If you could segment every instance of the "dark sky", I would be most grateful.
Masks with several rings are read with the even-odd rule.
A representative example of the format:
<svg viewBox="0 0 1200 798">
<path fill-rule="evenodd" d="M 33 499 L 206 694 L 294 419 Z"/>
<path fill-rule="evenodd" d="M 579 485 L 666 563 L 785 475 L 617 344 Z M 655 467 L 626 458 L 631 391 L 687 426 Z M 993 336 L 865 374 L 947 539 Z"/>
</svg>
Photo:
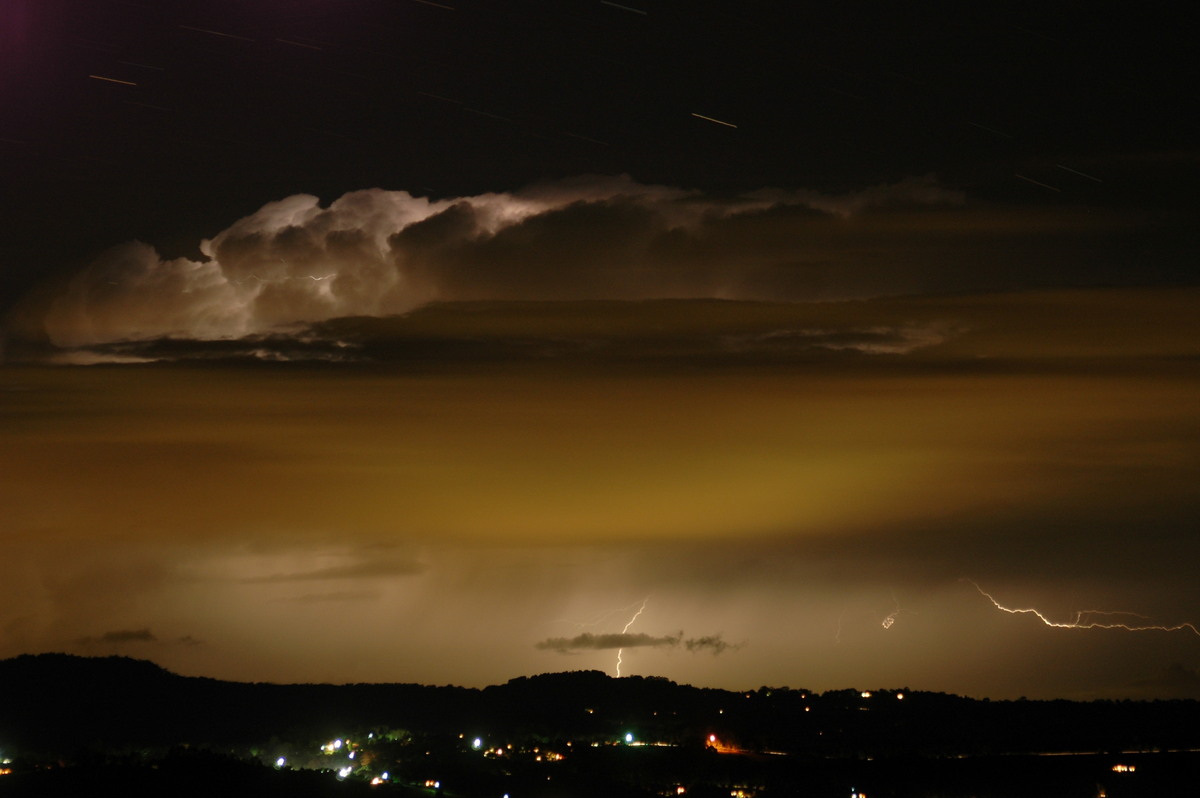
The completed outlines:
<svg viewBox="0 0 1200 798">
<path fill-rule="evenodd" d="M 350 0 L 203 2 L 15 0 L 0 10 L 0 315 L 0 407 L 3 582 L 0 588 L 0 656 L 46 650 L 144 655 L 183 672 L 249 680 L 415 681 L 483 685 L 538 671 L 597 668 L 735 688 L 772 684 L 815 689 L 904 686 L 1000 697 L 1200 695 L 1200 600 L 1193 568 L 1200 551 L 1200 310 L 1196 190 L 1200 169 L 1191 33 L 1181 11 L 1063 2 L 1012 4 Z"/>
<path fill-rule="evenodd" d="M 0 151 L 8 199 L 4 235 L 6 281 L 21 288 L 31 277 L 133 237 L 148 240 L 175 255 L 192 253 L 197 236 L 213 234 L 267 201 L 302 192 L 330 201 L 350 190 L 379 187 L 441 198 L 517 189 L 534 181 L 588 174 L 629 174 L 639 182 L 725 192 L 775 187 L 845 191 L 930 173 L 982 201 L 1150 207 L 1194 206 L 1197 95 L 1187 79 L 1193 42 L 1184 18 L 1156 3 L 1132 11 L 1118 4 L 1051 2 L 968 4 L 652 2 L 644 8 L 595 0 L 427 3 L 414 0 L 304 0 L 281 2 L 15 0 L 5 4 Z M 694 113 L 735 124 L 734 129 L 703 120 Z"/>
</svg>

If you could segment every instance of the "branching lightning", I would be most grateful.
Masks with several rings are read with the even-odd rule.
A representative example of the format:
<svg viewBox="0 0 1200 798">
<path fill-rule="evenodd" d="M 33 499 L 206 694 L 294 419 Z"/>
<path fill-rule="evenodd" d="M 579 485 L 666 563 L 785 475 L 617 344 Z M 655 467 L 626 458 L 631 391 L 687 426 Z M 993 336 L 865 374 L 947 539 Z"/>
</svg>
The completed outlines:
<svg viewBox="0 0 1200 798">
<path fill-rule="evenodd" d="M 635 613 L 625 625 L 622 630 L 622 634 L 627 633 L 629 629 L 644 611 L 649 597 L 643 599 L 639 607 Z M 621 677 L 621 672 L 623 648 L 618 648 L 617 653 L 615 672 L 616 677 Z"/>
<path fill-rule="evenodd" d="M 1036 608 L 1015 608 L 1004 606 L 972 580 L 964 579 L 975 587 L 977 591 L 991 602 L 996 609 L 1011 614 L 1031 614 L 1038 618 L 1044 625 L 1055 628 L 1078 629 L 1115 629 L 1134 632 L 1141 631 L 1153 631 L 1170 632 L 1186 630 L 1200 637 L 1200 628 L 1189 622 L 1173 625 L 1141 624 L 1122 619 L 1133 619 L 1150 620 L 1147 616 L 1132 612 L 1116 611 L 1082 610 L 1076 612 L 1073 620 L 1064 622 L 1052 620 Z"/>
</svg>

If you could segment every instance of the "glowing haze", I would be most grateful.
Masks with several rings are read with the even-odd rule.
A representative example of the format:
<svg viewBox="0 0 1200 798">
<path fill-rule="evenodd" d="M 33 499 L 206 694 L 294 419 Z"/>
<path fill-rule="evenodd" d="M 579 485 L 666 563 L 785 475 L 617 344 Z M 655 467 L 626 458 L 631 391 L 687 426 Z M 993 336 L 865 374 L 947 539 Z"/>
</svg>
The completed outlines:
<svg viewBox="0 0 1200 798">
<path fill-rule="evenodd" d="M 47 649 L 146 656 L 187 673 L 256 680 L 391 680 L 485 684 L 532 672 L 589 667 L 714 685 L 905 686 L 998 696 L 1195 695 L 1200 648 L 1196 559 L 1200 305 L 1195 288 L 1070 286 L 1105 265 L 1103 246 L 1138 229 L 1136 220 L 1063 208 L 1037 213 L 970 202 L 931 179 L 910 180 L 834 197 L 799 191 L 717 196 L 611 178 L 579 178 L 516 192 L 431 201 L 398 191 L 354 191 L 325 206 L 309 195 L 273 202 L 202 243 L 202 259 L 165 259 L 141 242 L 119 246 L 19 303 L 10 320 L 11 359 L 1 372 L 6 571 L 0 590 L 1 656 Z M 1031 291 L 1059 251 L 1047 238 L 1089 255 L 1055 262 L 1054 286 Z M 1079 623 L 1094 608 L 1137 623 Z M 1001 253 L 1038 240 L 1020 264 Z M 142 364 L 47 367 L 45 362 Z"/>
<path fill-rule="evenodd" d="M 1192 26 L 1185 4 L 1112 9 L 1070 2 L 938 6 L 654 1 L 638 11 L 592 0 L 106 3 L 87 0 L 11 0 L 0 5 L 0 166 L 6 202 L 0 233 L 0 656 L 46 651 L 143 656 L 188 674 L 252 680 L 408 681 L 483 685 L 537 672 L 590 668 L 732 688 L 914 688 L 1003 697 L 1200 696 L 1200 347 L 1194 93 Z"/>
</svg>

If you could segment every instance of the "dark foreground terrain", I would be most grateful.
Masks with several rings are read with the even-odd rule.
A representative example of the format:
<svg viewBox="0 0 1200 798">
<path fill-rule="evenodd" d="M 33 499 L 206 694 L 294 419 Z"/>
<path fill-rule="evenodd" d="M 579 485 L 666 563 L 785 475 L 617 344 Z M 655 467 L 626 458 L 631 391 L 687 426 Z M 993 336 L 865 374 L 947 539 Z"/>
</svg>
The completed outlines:
<svg viewBox="0 0 1200 798">
<path fill-rule="evenodd" d="M 1151 796 L 1200 794 L 1200 703 L 1192 701 L 1125 702 L 981 701 L 943 694 L 894 690 L 825 692 L 763 687 L 746 693 L 696 688 L 657 678 L 611 678 L 595 671 L 541 675 L 482 689 L 412 685 L 283 685 L 235 683 L 174 675 L 147 661 L 41 654 L 0 661 L 0 796 L 124 795 L 129 796 L 344 796 L 365 795 L 518 798 L 679 795 L 742 798 L 788 795 L 876 798 L 996 796 Z"/>
</svg>

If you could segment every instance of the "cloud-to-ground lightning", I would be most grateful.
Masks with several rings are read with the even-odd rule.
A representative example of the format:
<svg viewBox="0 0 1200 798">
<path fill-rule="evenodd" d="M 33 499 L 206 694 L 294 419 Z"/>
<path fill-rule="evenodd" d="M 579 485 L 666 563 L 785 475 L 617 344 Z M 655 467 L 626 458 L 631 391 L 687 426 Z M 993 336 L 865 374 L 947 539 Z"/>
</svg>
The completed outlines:
<svg viewBox="0 0 1200 798">
<path fill-rule="evenodd" d="M 972 580 L 964 579 L 975 587 L 977 591 L 991 602 L 996 609 L 1011 614 L 1031 614 L 1038 618 L 1044 625 L 1055 628 L 1076 629 L 1103 629 L 1133 631 L 1153 631 L 1170 632 L 1187 630 L 1200 637 L 1200 628 L 1189 622 L 1173 625 L 1140 623 L 1118 620 L 1119 618 L 1150 620 L 1145 616 L 1134 612 L 1118 611 L 1080 610 L 1075 613 L 1073 620 L 1067 621 L 1053 621 L 1040 611 L 1034 608 L 1016 608 L 1004 606 Z"/>
<path fill-rule="evenodd" d="M 638 609 L 626 624 L 622 630 L 622 634 L 627 633 L 629 629 L 644 611 L 648 601 L 648 597 L 641 602 Z M 623 648 L 618 648 L 616 660 L 615 673 L 617 677 L 621 677 L 621 672 Z"/>
</svg>

